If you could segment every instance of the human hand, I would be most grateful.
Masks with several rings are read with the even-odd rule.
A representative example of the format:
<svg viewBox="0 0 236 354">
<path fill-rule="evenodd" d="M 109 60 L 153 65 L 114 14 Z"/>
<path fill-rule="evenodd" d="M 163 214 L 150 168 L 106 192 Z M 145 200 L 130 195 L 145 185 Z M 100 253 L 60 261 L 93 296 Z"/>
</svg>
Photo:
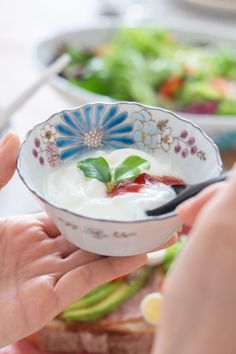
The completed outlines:
<svg viewBox="0 0 236 354">
<path fill-rule="evenodd" d="M 236 339 L 235 335 L 236 319 L 235 313 L 236 303 L 236 286 L 235 282 L 236 262 L 235 254 L 236 250 L 236 219 L 235 215 L 236 209 L 236 170 L 229 182 L 213 186 L 195 198 L 179 208 L 179 215 L 184 223 L 193 224 L 188 243 L 177 260 L 175 266 L 165 284 L 161 323 L 158 335 L 158 341 L 155 353 L 162 354 L 220 354 L 224 353 L 235 354 L 236 350 Z"/>
<path fill-rule="evenodd" d="M 83 251 L 72 245 L 61 236 L 56 228 L 45 214 L 36 214 L 28 216 L 0 220 L 0 340 L 0 347 L 8 344 L 33 333 L 44 326 L 67 306 L 75 301 L 97 286 L 125 274 L 133 271 L 146 263 L 146 255 L 120 258 L 116 257 L 103 257 Z"/>
<path fill-rule="evenodd" d="M 122 258 L 112 257 L 103 257 L 85 252 L 68 243 L 45 214 L 35 214 L 33 215 L 7 219 L 0 219 L 0 347 L 29 335 L 38 330 L 67 306 L 97 286 L 134 270 L 146 263 L 146 255 Z M 0 186 L 2 187 L 9 181 L 15 170 L 16 160 L 19 144 L 19 138 L 13 133 L 9 133 L 0 143 Z M 175 235 L 171 240 L 162 246 L 167 247 L 177 240 Z"/>
<path fill-rule="evenodd" d="M 16 160 L 19 147 L 19 140 L 18 136 L 14 133 L 13 132 L 9 132 L 1 141 L 0 139 L 0 189 L 6 185 L 7 183 L 11 178 L 15 171 L 16 165 Z"/>
<path fill-rule="evenodd" d="M 50 354 L 34 348 L 30 343 L 28 343 L 26 339 L 24 340 L 18 341 L 18 342 L 7 346 L 1 349 L 0 350 L 0 354 Z M 56 353 L 56 352 L 52 354 L 62 354 L 60 353 Z"/>
<path fill-rule="evenodd" d="M 212 185 L 205 189 L 196 196 L 190 199 L 183 203 L 177 208 L 177 212 L 178 216 L 183 224 L 189 226 L 193 226 L 200 212 L 213 197 L 226 186 L 226 182 L 221 182 Z"/>
<path fill-rule="evenodd" d="M 146 262 L 146 254 L 134 257 L 117 258 L 101 257 L 81 250 L 67 242 L 45 214 L 33 215 L 7 219 L 0 219 L 0 347 L 24 337 L 38 330 L 67 306 L 100 284 L 135 270 Z M 0 143 L 0 186 L 3 187 L 11 178 L 15 170 L 16 158 L 19 146 L 19 138 L 13 133 L 8 133 Z"/>
</svg>

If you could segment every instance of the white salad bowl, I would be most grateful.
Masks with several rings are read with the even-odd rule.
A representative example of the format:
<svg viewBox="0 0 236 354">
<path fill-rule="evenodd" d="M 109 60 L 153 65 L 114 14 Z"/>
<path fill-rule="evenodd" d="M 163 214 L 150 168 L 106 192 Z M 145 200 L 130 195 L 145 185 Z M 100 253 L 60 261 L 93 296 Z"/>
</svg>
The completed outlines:
<svg viewBox="0 0 236 354">
<path fill-rule="evenodd" d="M 45 69 L 58 55 L 64 46 L 86 49 L 94 49 L 111 40 L 117 30 L 121 28 L 120 26 L 99 26 L 91 28 L 79 29 L 74 31 L 61 33 L 51 38 L 47 38 L 37 45 L 35 52 L 36 60 L 41 69 Z M 206 114 L 196 114 L 176 112 L 185 118 L 191 120 L 198 125 L 214 140 L 221 150 L 226 150 L 235 149 L 236 145 L 236 116 L 229 116 Z M 236 39 L 234 34 L 226 31 L 223 32 L 219 30 L 208 28 L 192 26 L 168 25 L 155 24 L 155 28 L 165 28 L 173 33 L 174 37 L 183 43 L 191 44 L 194 46 L 201 44 L 210 48 L 214 47 L 222 43 L 226 46 L 232 47 L 236 53 Z M 66 79 L 58 75 L 52 81 L 53 85 L 67 97 L 73 105 L 79 105 L 91 102 L 102 101 L 110 102 L 115 100 L 110 97 L 102 95 L 72 84 Z"/>
<path fill-rule="evenodd" d="M 222 164 L 218 149 L 211 139 L 198 127 L 191 122 L 181 118 L 169 111 L 158 108 L 148 107 L 137 103 L 120 102 L 116 103 L 95 103 L 64 111 L 55 114 L 29 131 L 21 146 L 17 166 L 19 174 L 23 182 L 41 202 L 44 208 L 64 236 L 72 243 L 81 248 L 94 253 L 108 256 L 125 256 L 138 254 L 155 250 L 165 242 L 180 228 L 181 224 L 174 212 L 157 217 L 134 221 L 117 221 L 86 217 L 65 208 L 59 207 L 49 200 L 45 194 L 44 187 L 45 178 L 56 169 L 77 161 L 85 154 L 99 150 L 115 150 L 129 147 L 144 151 L 155 157 L 160 161 L 169 163 L 174 171 L 188 184 L 194 184 L 219 175 L 222 171 Z"/>
</svg>

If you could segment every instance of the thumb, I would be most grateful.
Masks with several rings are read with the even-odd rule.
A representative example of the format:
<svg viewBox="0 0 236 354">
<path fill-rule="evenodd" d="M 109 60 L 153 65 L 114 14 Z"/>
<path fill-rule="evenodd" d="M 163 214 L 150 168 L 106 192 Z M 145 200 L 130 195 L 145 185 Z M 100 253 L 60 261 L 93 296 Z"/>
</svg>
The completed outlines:
<svg viewBox="0 0 236 354">
<path fill-rule="evenodd" d="M 200 212 L 204 207 L 218 192 L 224 188 L 225 188 L 226 184 L 225 182 L 221 182 L 210 186 L 202 191 L 197 196 L 190 199 L 186 201 L 179 206 L 177 208 L 177 213 L 182 223 L 188 226 L 193 226 L 197 217 Z"/>
<path fill-rule="evenodd" d="M 14 133 L 10 132 L 4 136 L 2 140 L 0 140 L 0 189 L 6 185 L 13 175 L 15 171 L 16 167 L 16 160 L 19 148 L 19 140 L 18 136 Z"/>
</svg>

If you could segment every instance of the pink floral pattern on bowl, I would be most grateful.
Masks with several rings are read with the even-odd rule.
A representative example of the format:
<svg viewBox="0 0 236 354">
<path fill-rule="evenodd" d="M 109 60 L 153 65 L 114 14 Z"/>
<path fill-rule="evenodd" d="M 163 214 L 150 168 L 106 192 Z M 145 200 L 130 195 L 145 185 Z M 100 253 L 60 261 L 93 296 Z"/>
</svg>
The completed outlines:
<svg viewBox="0 0 236 354">
<path fill-rule="evenodd" d="M 135 147 L 139 149 L 154 153 L 156 150 L 160 149 L 166 152 L 173 148 L 176 154 L 180 154 L 182 158 L 187 158 L 189 154 L 197 156 L 200 160 L 206 160 L 207 158 L 206 152 L 199 150 L 196 144 L 196 140 L 194 136 L 190 135 L 188 131 L 184 129 L 178 134 L 180 135 L 175 135 L 171 126 L 168 119 L 164 120 L 155 121 L 153 118 L 151 113 L 145 109 L 141 109 L 141 110 L 133 113 L 131 119 L 133 123 L 134 133 L 134 137 Z"/>
<path fill-rule="evenodd" d="M 42 133 L 43 140 L 37 137 L 34 140 L 34 146 L 32 150 L 32 153 L 35 158 L 38 159 L 40 165 L 43 166 L 45 165 L 45 159 L 51 167 L 55 167 L 59 165 L 60 163 L 60 158 L 58 149 L 55 143 L 54 136 L 53 139 L 49 136 L 48 131 L 44 128 L 40 131 L 44 133 Z M 46 137 L 46 134 L 48 134 L 48 137 Z"/>
</svg>

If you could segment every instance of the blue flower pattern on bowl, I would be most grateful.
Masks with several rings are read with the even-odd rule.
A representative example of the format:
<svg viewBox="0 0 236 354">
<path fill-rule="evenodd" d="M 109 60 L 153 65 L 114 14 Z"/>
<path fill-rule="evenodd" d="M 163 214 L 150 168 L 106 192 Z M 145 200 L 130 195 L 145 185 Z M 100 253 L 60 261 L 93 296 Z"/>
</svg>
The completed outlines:
<svg viewBox="0 0 236 354">
<path fill-rule="evenodd" d="M 100 149 L 117 149 L 131 147 L 153 153 L 160 150 L 168 152 L 171 148 L 184 159 L 190 155 L 195 155 L 201 160 L 206 160 L 206 153 L 198 149 L 195 137 L 189 135 L 188 131 L 184 130 L 175 135 L 168 120 L 158 120 L 153 117 L 151 112 L 147 109 L 143 108 L 130 114 L 126 111 L 121 111 L 119 105 L 107 105 L 99 103 L 94 105 L 85 105 L 78 109 L 67 111 L 62 111 L 53 124 L 52 120 L 41 127 L 40 131 L 40 135 L 34 139 L 32 153 L 42 166 L 44 167 L 46 160 L 51 167 L 57 167 L 62 161 L 88 151 Z"/>
<path fill-rule="evenodd" d="M 138 149 L 144 150 L 145 148 L 154 149 L 156 148 L 156 139 L 158 130 L 156 121 L 153 119 L 151 113 L 143 109 L 138 112 L 133 113 L 131 119 L 133 123 L 134 134 L 134 138 L 136 145 Z"/>
<path fill-rule="evenodd" d="M 104 105 L 98 104 L 93 107 L 90 105 L 84 106 L 81 110 L 68 112 L 63 112 L 61 115 L 61 119 L 63 123 L 56 124 L 56 130 L 61 136 L 56 138 L 56 146 L 61 149 L 60 156 L 62 160 L 66 159 L 81 152 L 98 148 L 103 149 L 115 148 L 117 149 L 127 147 L 133 144 L 134 140 L 130 133 L 133 129 L 132 125 L 126 122 L 128 116 L 128 112 L 119 112 L 118 106 L 111 106 L 106 110 Z"/>
</svg>

